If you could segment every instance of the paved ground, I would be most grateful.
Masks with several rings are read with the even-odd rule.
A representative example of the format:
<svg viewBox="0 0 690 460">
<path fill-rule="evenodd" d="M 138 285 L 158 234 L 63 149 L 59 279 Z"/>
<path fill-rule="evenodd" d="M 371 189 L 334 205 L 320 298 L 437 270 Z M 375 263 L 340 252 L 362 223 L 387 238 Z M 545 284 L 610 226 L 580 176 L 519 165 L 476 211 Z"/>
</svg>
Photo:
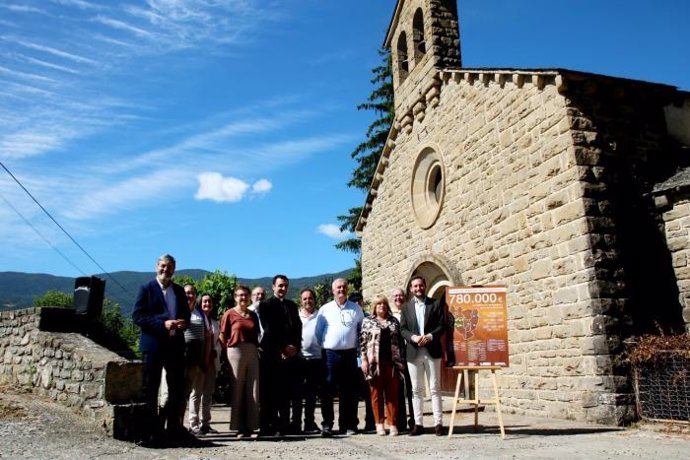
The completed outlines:
<svg viewBox="0 0 690 460">
<path fill-rule="evenodd" d="M 480 413 L 478 433 L 472 430 L 472 415 L 464 414 L 456 422 L 455 434 L 450 439 L 429 434 L 418 437 L 403 435 L 396 437 L 381 437 L 371 434 L 325 439 L 318 437 L 288 437 L 281 440 L 239 440 L 228 433 L 229 407 L 214 407 L 214 426 L 221 433 L 204 437 L 204 446 L 189 448 L 151 449 L 105 437 L 67 409 L 53 403 L 14 389 L 0 388 L 0 459 L 221 459 L 227 458 L 260 459 L 293 459 L 340 458 L 353 459 L 378 458 L 403 459 L 521 458 L 544 459 L 604 459 L 625 458 L 648 459 L 690 459 L 690 435 L 653 425 L 623 429 L 574 422 L 527 417 L 504 414 L 506 440 L 500 439 L 495 413 Z M 445 413 L 446 427 L 451 414 Z"/>
</svg>

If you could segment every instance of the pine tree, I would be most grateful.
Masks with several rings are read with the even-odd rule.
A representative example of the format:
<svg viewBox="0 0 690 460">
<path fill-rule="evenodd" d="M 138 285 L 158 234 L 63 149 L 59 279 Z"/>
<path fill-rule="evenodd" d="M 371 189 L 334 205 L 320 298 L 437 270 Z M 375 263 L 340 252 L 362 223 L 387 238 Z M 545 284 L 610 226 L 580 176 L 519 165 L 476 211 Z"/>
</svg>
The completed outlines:
<svg viewBox="0 0 690 460">
<path fill-rule="evenodd" d="M 394 103 L 390 52 L 386 49 L 380 49 L 379 54 L 382 58 L 382 64 L 371 70 L 374 75 L 371 82 L 375 87 L 366 102 L 357 106 L 357 110 L 374 110 L 378 117 L 369 126 L 366 134 L 367 139 L 356 147 L 350 156 L 357 162 L 357 166 L 353 171 L 351 180 L 347 183 L 349 187 L 354 187 L 366 193 L 374 176 L 379 159 L 383 151 L 394 117 Z M 355 253 L 357 257 L 355 261 L 356 265 L 349 278 L 350 285 L 355 290 L 361 290 L 361 243 L 358 238 L 354 237 L 342 241 L 335 245 L 337 249 Z M 362 207 L 349 208 L 348 214 L 337 216 L 338 220 L 341 224 L 340 230 L 354 232 Z"/>
</svg>

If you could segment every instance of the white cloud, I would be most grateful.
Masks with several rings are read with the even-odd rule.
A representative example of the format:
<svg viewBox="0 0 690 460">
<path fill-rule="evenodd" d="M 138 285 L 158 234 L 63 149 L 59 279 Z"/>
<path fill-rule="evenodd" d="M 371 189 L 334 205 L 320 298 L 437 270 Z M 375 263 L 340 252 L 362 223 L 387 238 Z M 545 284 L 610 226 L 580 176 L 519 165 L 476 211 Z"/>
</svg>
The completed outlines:
<svg viewBox="0 0 690 460">
<path fill-rule="evenodd" d="M 131 33 L 140 37 L 149 38 L 153 38 L 156 36 L 154 34 L 148 31 L 138 27 L 132 25 L 120 20 L 99 15 L 92 19 L 104 25 L 123 31 Z"/>
<path fill-rule="evenodd" d="M 198 175 L 199 188 L 195 196 L 196 200 L 209 200 L 219 202 L 236 202 L 242 200 L 250 185 L 239 179 L 232 177 L 223 177 L 220 173 L 212 172 L 206 172 Z"/>
<path fill-rule="evenodd" d="M 36 43 L 19 40 L 16 40 L 16 43 L 24 47 L 49 54 L 57 57 L 66 59 L 74 62 L 94 65 L 98 63 L 98 62 L 92 59 L 73 53 L 66 52 L 56 48 L 42 45 Z M 2 37 L 7 39 L 11 39 L 11 37 Z"/>
<path fill-rule="evenodd" d="M 4 136 L 0 136 L 0 150 L 3 150 L 5 158 L 21 158 L 36 155 L 44 151 L 58 149 L 62 147 L 68 134 L 62 135 L 47 132 L 41 133 L 29 131 L 20 131 Z"/>
<path fill-rule="evenodd" d="M 269 180 L 265 179 L 260 179 L 259 181 L 255 182 L 252 186 L 252 192 L 255 194 L 264 194 L 269 192 L 272 188 L 272 184 Z"/>
<path fill-rule="evenodd" d="M 106 214 L 116 214 L 136 208 L 143 205 L 152 206 L 158 201 L 169 199 L 171 195 L 171 186 L 182 188 L 186 186 L 187 175 L 184 170 L 174 169 L 160 169 L 149 174 L 137 177 L 132 177 L 120 181 L 96 179 L 84 184 L 79 190 L 75 190 L 70 197 L 71 202 L 62 203 L 62 207 L 67 210 L 61 213 L 67 218 L 75 220 L 89 219 Z M 63 187 L 63 201 L 65 195 Z"/>
<path fill-rule="evenodd" d="M 322 224 L 318 226 L 318 232 L 332 238 L 337 239 L 343 239 L 348 238 L 351 234 L 351 232 L 345 231 L 341 231 L 339 226 L 332 224 Z"/>
<path fill-rule="evenodd" d="M 104 7 L 100 5 L 93 4 L 86 1 L 80 0 L 52 0 L 53 3 L 55 3 L 67 6 L 74 6 L 78 8 L 86 10 L 93 9 L 103 9 Z"/>
</svg>

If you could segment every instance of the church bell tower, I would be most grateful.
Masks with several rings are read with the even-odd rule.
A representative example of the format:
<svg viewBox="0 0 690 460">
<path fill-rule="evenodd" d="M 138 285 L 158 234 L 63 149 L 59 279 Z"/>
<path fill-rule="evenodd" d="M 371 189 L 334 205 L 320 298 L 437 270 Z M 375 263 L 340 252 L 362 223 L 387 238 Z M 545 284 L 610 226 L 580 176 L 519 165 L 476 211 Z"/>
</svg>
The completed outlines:
<svg viewBox="0 0 690 460">
<path fill-rule="evenodd" d="M 396 113 L 405 108 L 405 101 L 424 90 L 439 69 L 457 69 L 461 67 L 461 55 L 459 25 L 457 10 L 457 0 L 398 0 L 394 14 L 384 44 L 391 51 L 393 80 L 395 96 Z"/>
</svg>

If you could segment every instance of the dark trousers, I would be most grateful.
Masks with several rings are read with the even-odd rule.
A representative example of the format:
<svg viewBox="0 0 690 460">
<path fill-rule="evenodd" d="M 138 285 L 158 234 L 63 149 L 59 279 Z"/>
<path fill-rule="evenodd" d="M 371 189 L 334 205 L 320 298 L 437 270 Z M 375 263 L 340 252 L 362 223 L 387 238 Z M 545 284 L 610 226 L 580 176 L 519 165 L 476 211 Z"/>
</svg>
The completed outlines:
<svg viewBox="0 0 690 460">
<path fill-rule="evenodd" d="M 290 405 L 295 390 L 297 369 L 297 359 L 283 360 L 279 355 L 273 356 L 267 356 L 265 354 L 260 357 L 259 368 L 260 428 L 262 432 L 271 434 L 277 432 L 285 433 L 290 420 Z"/>
<path fill-rule="evenodd" d="M 365 405 L 365 411 L 364 430 L 371 430 L 375 429 L 375 423 L 370 392 L 370 386 L 360 368 L 358 368 L 357 377 L 358 387 L 358 399 L 362 399 Z M 359 425 L 359 420 L 357 417 L 356 425 Z"/>
<path fill-rule="evenodd" d="M 358 384 L 357 372 L 361 372 L 357 366 L 357 353 L 355 348 L 346 350 L 323 350 L 324 362 L 326 369 L 326 375 L 322 400 L 323 427 L 332 428 L 334 421 L 334 399 L 337 393 L 339 399 L 339 412 L 338 425 L 340 430 L 356 429 L 357 423 Z"/>
<path fill-rule="evenodd" d="M 325 372 L 324 364 L 322 359 L 302 359 L 298 360 L 297 383 L 297 390 L 292 402 L 292 412 L 291 425 L 297 429 L 301 428 L 303 408 L 304 410 L 304 429 L 314 428 L 316 426 L 315 421 L 315 410 L 317 398 L 322 391 Z"/>
<path fill-rule="evenodd" d="M 403 374 L 403 376 L 400 380 L 400 384 L 398 394 L 398 414 L 397 427 L 400 432 L 406 431 L 408 428 L 411 429 L 415 426 L 412 399 L 411 379 L 406 363 Z"/>
<path fill-rule="evenodd" d="M 153 435 L 158 434 L 165 428 L 170 432 L 175 433 L 183 428 L 181 421 L 180 413 L 185 404 L 185 370 L 183 350 L 175 347 L 163 347 L 160 351 L 143 353 L 144 375 L 144 391 L 150 422 L 149 427 Z M 158 401 L 158 394 L 161 381 L 162 369 L 166 369 L 166 380 L 168 387 L 168 399 L 159 414 Z"/>
</svg>

